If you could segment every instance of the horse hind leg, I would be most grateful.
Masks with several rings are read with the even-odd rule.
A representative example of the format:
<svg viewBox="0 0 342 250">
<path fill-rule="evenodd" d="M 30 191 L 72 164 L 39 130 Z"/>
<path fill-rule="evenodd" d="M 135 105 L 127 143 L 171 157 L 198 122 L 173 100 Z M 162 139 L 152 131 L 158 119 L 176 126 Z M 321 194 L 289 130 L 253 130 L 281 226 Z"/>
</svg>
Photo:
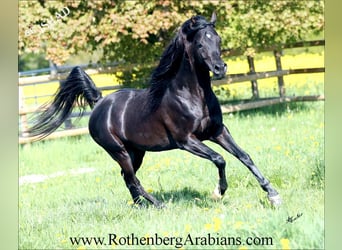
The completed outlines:
<svg viewBox="0 0 342 250">
<path fill-rule="evenodd" d="M 125 182 L 126 186 L 128 189 L 132 197 L 134 203 L 138 205 L 142 205 L 141 196 L 147 200 L 157 207 L 162 207 L 162 203 L 155 198 L 151 195 L 147 193 L 136 176 L 136 172 L 141 165 L 145 152 L 136 150 L 130 150 L 125 148 L 122 144 L 113 142 L 112 147 L 105 146 L 106 151 L 111 155 L 114 160 L 118 162 L 121 168 L 121 173 Z"/>
<path fill-rule="evenodd" d="M 128 151 L 132 164 L 134 172 L 135 173 L 137 172 L 141 165 L 143 160 L 144 154 L 145 156 L 145 151 L 143 151 L 136 149 L 128 149 Z M 141 184 L 138 178 L 135 176 L 136 181 L 139 187 L 140 193 L 140 195 L 153 204 L 155 207 L 160 208 L 164 207 L 164 205 L 154 197 L 145 190 Z M 124 177 L 124 173 L 122 171 L 123 175 Z"/>
<path fill-rule="evenodd" d="M 98 116 L 93 115 L 94 118 L 89 120 L 89 130 L 91 135 L 95 142 L 101 146 L 121 167 L 121 173 L 128 189 L 133 199 L 134 203 L 141 204 L 141 196 L 152 203 L 157 207 L 162 207 L 161 203 L 152 196 L 145 191 L 135 174 L 141 165 L 145 152 L 135 149 L 128 147 L 122 142 L 118 136 L 109 131 L 107 127 L 102 124 L 99 126 L 94 122 Z"/>
</svg>

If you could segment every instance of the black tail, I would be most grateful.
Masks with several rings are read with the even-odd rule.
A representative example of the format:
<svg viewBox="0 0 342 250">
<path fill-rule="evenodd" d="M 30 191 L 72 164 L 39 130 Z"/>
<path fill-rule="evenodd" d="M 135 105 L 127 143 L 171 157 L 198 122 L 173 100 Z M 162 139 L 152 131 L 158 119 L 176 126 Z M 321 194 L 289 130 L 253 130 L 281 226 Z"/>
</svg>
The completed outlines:
<svg viewBox="0 0 342 250">
<path fill-rule="evenodd" d="M 67 79 L 62 82 L 56 94 L 54 99 L 50 104 L 44 105 L 46 109 L 36 117 L 34 117 L 34 125 L 28 130 L 29 136 L 37 136 L 41 139 L 52 133 L 68 118 L 72 111 L 75 103 L 79 106 L 81 115 L 84 111 L 86 106 L 86 101 L 92 108 L 98 100 L 102 98 L 101 92 L 96 87 L 94 83 L 84 70 L 77 66 L 78 67 L 73 68 Z"/>
</svg>

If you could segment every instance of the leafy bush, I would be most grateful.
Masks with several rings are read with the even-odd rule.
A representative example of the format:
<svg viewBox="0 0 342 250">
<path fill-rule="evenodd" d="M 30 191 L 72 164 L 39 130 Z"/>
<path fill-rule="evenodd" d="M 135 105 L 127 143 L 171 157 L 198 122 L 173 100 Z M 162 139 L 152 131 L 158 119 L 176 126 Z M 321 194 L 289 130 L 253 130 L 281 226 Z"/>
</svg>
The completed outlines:
<svg viewBox="0 0 342 250">
<path fill-rule="evenodd" d="M 300 0 L 284 1 L 168 1 L 161 0 L 141 1 L 92 1 L 84 0 L 67 2 L 57 1 L 19 1 L 19 53 L 42 52 L 55 63 L 62 64 L 70 57 L 80 52 L 86 52 L 90 54 L 96 51 L 102 51 L 102 61 L 124 61 L 132 63 L 146 64 L 156 60 L 174 35 L 175 31 L 182 23 L 193 15 L 200 14 L 209 18 L 212 12 L 216 11 L 218 16 L 217 31 L 222 37 L 222 48 L 239 48 L 246 54 L 252 54 L 259 48 L 307 39 L 314 34 L 322 33 L 324 26 L 324 1 L 304 1 Z M 56 18 L 60 12 L 67 9 L 69 13 L 61 18 Z"/>
</svg>

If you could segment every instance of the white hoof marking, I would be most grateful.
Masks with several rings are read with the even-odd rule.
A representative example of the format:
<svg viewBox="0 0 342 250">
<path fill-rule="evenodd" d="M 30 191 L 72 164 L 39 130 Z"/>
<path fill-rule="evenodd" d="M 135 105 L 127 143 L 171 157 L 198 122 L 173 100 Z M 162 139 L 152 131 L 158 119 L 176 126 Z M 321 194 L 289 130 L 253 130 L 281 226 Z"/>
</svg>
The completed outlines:
<svg viewBox="0 0 342 250">
<path fill-rule="evenodd" d="M 212 198 L 215 200 L 219 200 L 223 198 L 222 197 L 219 186 L 217 186 L 214 190 L 212 194 Z"/>
<path fill-rule="evenodd" d="M 277 195 L 273 196 L 268 196 L 268 198 L 271 204 L 276 207 L 280 206 L 282 203 L 282 199 L 281 201 L 280 195 Z"/>
</svg>

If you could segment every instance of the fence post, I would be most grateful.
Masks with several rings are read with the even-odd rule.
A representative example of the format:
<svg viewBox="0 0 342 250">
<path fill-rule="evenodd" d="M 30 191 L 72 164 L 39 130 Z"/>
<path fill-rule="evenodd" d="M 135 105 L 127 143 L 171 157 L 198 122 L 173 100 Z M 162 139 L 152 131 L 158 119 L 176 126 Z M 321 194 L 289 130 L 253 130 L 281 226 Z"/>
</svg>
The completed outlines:
<svg viewBox="0 0 342 250">
<path fill-rule="evenodd" d="M 279 95 L 280 97 L 284 97 L 285 95 L 285 91 L 284 80 L 283 76 L 278 76 L 278 81 Z M 281 52 L 274 50 L 274 58 L 275 56 L 276 67 L 277 71 L 281 71 L 282 70 L 281 57 Z"/>
<path fill-rule="evenodd" d="M 252 80 L 251 83 L 252 95 L 252 99 L 258 99 L 259 97 L 258 85 L 257 80 Z M 247 58 L 249 66 L 249 74 L 255 74 L 254 58 L 251 56 L 247 56 Z"/>
<path fill-rule="evenodd" d="M 58 72 L 57 65 L 51 60 L 49 60 L 50 74 L 50 78 L 53 79 L 57 77 Z"/>
</svg>

